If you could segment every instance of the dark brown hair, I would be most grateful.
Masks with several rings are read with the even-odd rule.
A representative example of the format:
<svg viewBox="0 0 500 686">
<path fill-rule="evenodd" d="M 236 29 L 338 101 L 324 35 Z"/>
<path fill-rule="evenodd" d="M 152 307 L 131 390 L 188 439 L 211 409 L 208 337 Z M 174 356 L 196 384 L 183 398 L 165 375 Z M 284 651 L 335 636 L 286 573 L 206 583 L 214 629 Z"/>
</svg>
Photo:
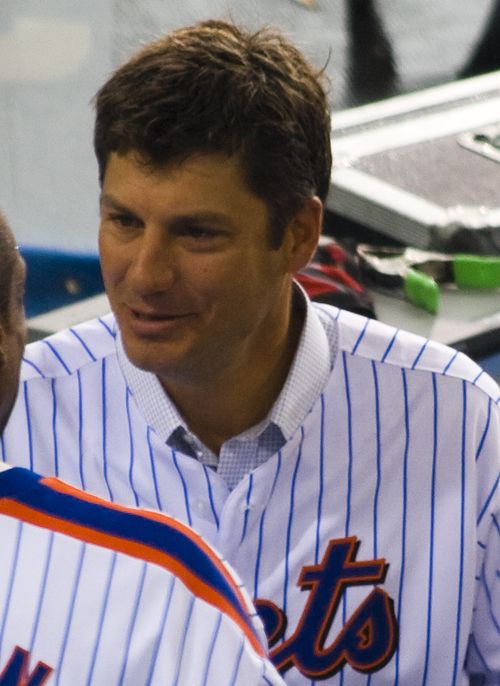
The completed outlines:
<svg viewBox="0 0 500 686">
<path fill-rule="evenodd" d="M 11 293 L 13 285 L 14 271 L 17 258 L 16 243 L 12 233 L 4 215 L 0 211 L 0 320 L 3 324 L 8 326 L 10 322 L 9 318 Z"/>
<path fill-rule="evenodd" d="M 95 96 L 96 118 L 94 144 L 102 184 L 110 152 L 124 154 L 133 150 L 150 166 L 159 167 L 201 153 L 220 153 L 239 156 L 249 188 L 268 204 L 270 216 L 270 246 L 277 247 L 281 244 L 284 227 L 306 198 L 316 194 L 324 201 L 329 187 L 331 160 L 329 107 L 322 83 L 322 76 L 280 32 L 266 28 L 251 33 L 228 23 L 212 20 L 175 31 L 146 46 L 113 74 Z"/>
</svg>

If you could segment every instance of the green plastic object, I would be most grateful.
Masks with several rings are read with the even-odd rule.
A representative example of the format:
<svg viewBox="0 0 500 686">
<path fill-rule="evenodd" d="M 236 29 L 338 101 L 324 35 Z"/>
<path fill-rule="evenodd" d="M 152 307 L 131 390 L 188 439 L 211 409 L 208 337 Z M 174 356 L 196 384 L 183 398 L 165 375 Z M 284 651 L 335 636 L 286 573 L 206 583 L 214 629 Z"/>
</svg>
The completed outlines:
<svg viewBox="0 0 500 686">
<path fill-rule="evenodd" d="M 435 280 L 431 277 L 423 273 L 413 269 L 408 269 L 404 279 L 404 290 L 406 298 L 413 304 L 426 310 L 433 314 L 437 314 L 439 303 L 439 287 Z"/>
<path fill-rule="evenodd" d="M 500 287 L 500 258 L 496 257 L 465 255 L 454 255 L 453 262 L 453 266 L 454 280 L 457 285 L 462 288 L 494 289 Z"/>
</svg>

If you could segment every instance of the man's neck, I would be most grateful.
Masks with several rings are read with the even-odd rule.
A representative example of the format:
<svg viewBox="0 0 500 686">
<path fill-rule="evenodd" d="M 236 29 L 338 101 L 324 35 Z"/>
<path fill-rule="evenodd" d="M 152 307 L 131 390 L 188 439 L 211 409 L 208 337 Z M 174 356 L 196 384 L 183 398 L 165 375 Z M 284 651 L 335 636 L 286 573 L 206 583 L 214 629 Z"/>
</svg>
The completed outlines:
<svg viewBox="0 0 500 686">
<path fill-rule="evenodd" d="M 166 379 L 160 381 L 186 422 L 189 428 L 209 449 L 218 454 L 222 445 L 228 440 L 257 424 L 267 416 L 280 393 L 286 380 L 296 352 L 304 321 L 304 311 L 294 311 L 290 319 L 289 327 L 282 341 L 278 341 L 274 347 L 260 351 L 258 366 L 252 360 L 244 361 L 233 369 L 229 370 L 212 383 L 173 383 Z"/>
</svg>

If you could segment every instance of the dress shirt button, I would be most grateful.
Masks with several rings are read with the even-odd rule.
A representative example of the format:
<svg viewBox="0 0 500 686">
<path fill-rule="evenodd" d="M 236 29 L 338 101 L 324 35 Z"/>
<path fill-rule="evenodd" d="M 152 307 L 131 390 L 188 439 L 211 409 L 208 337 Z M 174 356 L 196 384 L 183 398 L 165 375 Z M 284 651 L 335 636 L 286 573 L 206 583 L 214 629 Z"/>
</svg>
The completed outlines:
<svg viewBox="0 0 500 686">
<path fill-rule="evenodd" d="M 211 516 L 211 512 L 209 504 L 204 501 L 200 499 L 196 501 L 196 509 L 199 515 L 204 518 L 208 518 Z"/>
</svg>

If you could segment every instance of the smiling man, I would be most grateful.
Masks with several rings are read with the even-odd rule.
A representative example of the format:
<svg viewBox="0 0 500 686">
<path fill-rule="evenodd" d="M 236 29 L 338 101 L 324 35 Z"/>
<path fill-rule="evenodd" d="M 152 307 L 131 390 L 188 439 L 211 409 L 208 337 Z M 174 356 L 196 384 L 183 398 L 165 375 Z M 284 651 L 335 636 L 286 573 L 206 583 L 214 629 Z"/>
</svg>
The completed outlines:
<svg viewBox="0 0 500 686">
<path fill-rule="evenodd" d="M 6 456 L 116 501 L 167 511 L 196 527 L 233 563 L 256 600 L 267 631 L 273 660 L 289 683 L 459 686 L 476 677 L 500 685 L 499 578 L 497 573 L 500 557 L 498 388 L 474 363 L 453 350 L 328 306 L 312 303 L 294 281 L 293 274 L 307 263 L 318 241 L 331 169 L 330 120 L 322 77 L 280 33 L 265 29 L 252 33 L 223 22 L 210 21 L 172 33 L 146 46 L 113 74 L 96 96 L 95 144 L 101 183 L 99 241 L 103 274 L 113 313 L 28 347 L 22 387 L 3 443 Z"/>
</svg>

